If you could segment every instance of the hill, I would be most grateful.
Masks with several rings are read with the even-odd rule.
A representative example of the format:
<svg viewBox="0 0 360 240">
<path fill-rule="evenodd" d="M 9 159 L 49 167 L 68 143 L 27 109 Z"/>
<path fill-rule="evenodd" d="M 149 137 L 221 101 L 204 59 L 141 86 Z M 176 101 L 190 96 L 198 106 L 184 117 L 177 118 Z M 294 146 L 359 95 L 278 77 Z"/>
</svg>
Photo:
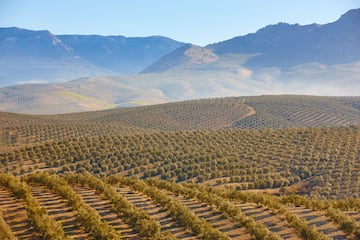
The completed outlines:
<svg viewBox="0 0 360 240">
<path fill-rule="evenodd" d="M 353 186 L 357 186 L 354 178 L 346 188 L 326 190 L 327 184 L 342 184 L 347 175 L 340 178 L 335 177 L 339 163 L 335 163 L 341 155 L 343 164 L 356 171 L 357 142 L 360 111 L 359 107 L 360 99 L 355 97 L 267 96 L 247 97 L 199 100 L 165 104 L 153 106 L 59 115 L 25 115 L 2 113 L 0 143 L 2 147 L 0 158 L 4 170 L 19 174 L 30 172 L 34 169 L 52 169 L 57 172 L 78 171 L 88 171 L 100 174 L 113 174 L 134 175 L 145 178 L 153 176 L 180 181 L 188 180 L 202 182 L 238 183 L 240 188 L 256 188 L 277 187 L 303 183 L 308 187 L 307 193 L 329 196 L 351 196 Z M 320 181 L 317 176 L 327 177 Z M 180 173 L 175 166 L 182 167 Z M 234 179 L 240 174 L 245 177 Z M 264 171 L 265 164 L 269 169 Z M 326 161 L 325 165 L 318 162 Z M 242 166 L 246 166 L 245 173 Z"/>
<path fill-rule="evenodd" d="M 58 38 L 65 44 L 71 47 L 78 56 L 95 65 L 117 74 L 136 74 L 164 55 L 165 55 L 183 45 L 183 43 L 172 40 L 172 39 L 160 36 L 140 37 L 109 36 L 89 35 L 59 35 Z"/>
<path fill-rule="evenodd" d="M 251 33 L 244 36 L 238 36 L 222 42 L 210 44 L 203 48 L 197 46 L 193 46 L 192 51 L 198 53 L 196 62 L 192 57 L 186 57 L 191 45 L 184 46 L 163 57 L 142 72 L 148 73 L 151 72 L 158 72 L 174 68 L 203 65 L 203 68 L 217 68 L 229 64 L 229 60 L 233 65 L 236 63 L 250 69 L 254 70 L 266 68 L 278 68 L 282 70 L 301 65 L 315 63 L 327 66 L 332 65 L 347 64 L 360 61 L 360 48 L 358 42 L 360 38 L 360 32 L 357 25 L 360 20 L 360 9 L 353 9 L 344 14 L 335 22 L 322 25 L 318 24 L 305 25 L 281 23 L 266 26 L 254 33 Z M 183 61 L 176 61 L 182 55 Z M 208 60 L 211 55 L 211 61 Z M 185 65 L 185 58 L 187 61 Z"/>
<path fill-rule="evenodd" d="M 358 41 L 360 38 L 360 31 L 357 26 L 360 21 L 360 9 L 353 9 L 344 14 L 335 22 L 322 25 L 316 24 L 302 26 L 297 24 L 280 23 L 267 26 L 254 33 L 243 36 L 236 37 L 232 39 L 217 43 L 208 45 L 207 48 L 211 49 L 216 54 L 220 55 L 240 53 L 245 54 L 256 54 L 256 56 L 250 59 L 245 65 L 251 68 L 278 67 L 282 68 L 314 62 L 327 65 L 342 64 L 360 60 L 360 48 Z"/>
<path fill-rule="evenodd" d="M 16 28 L 0 28 L 0 87 L 30 82 L 57 82 L 66 81 L 83 76 L 108 74 L 111 72 L 98 67 L 83 59 L 78 57 L 72 48 L 63 43 L 59 38 L 48 31 L 34 31 Z"/>
<path fill-rule="evenodd" d="M 97 76 L 113 74 L 133 74 L 140 71 L 163 55 L 169 53 L 183 44 L 165 37 L 156 36 L 140 38 L 128 38 L 121 36 L 75 35 L 62 35 L 56 36 L 46 30 L 42 31 L 34 31 L 12 27 L 10 28 L 0 28 L 0 49 L 1 53 L 0 60 L 0 87 L 32 82 L 63 82 L 68 81 L 82 77 Z"/>
<path fill-rule="evenodd" d="M 56 115 L 29 115 L 0 112 L 0 235 L 2 239 L 33 239 L 37 238 L 62 239 L 122 239 L 291 239 L 358 239 L 360 235 L 359 207 L 360 181 L 359 161 L 360 151 L 360 97 L 334 97 L 290 96 L 279 96 L 238 97 L 187 101 L 150 106 Z"/>
<path fill-rule="evenodd" d="M 147 130 L 151 129 L 156 130 L 212 130 L 242 128 L 248 129 L 269 128 L 310 127 L 351 126 L 360 124 L 360 97 L 327 97 L 296 95 L 269 95 L 265 96 L 254 96 L 232 97 L 183 101 L 139 107 L 118 108 L 118 109 L 66 114 L 50 115 L 26 115 L 1 112 L 1 123 L 3 127 L 18 127 L 36 124 L 72 124 L 76 123 L 91 124 L 108 124 L 131 127 Z"/>
</svg>

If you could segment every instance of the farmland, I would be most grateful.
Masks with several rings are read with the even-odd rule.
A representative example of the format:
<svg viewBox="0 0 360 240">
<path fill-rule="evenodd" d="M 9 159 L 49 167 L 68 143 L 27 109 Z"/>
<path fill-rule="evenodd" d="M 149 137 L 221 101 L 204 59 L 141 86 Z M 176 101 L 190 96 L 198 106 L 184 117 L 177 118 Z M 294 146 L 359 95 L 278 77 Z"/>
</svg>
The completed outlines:
<svg viewBox="0 0 360 240">
<path fill-rule="evenodd" d="M 150 106 L 58 115 L 26 115 L 0 112 L 0 235 L 2 239 L 119 239 L 123 238 L 134 239 L 360 239 L 360 97 L 289 96 L 232 97 L 228 98 L 194 100 Z"/>
</svg>

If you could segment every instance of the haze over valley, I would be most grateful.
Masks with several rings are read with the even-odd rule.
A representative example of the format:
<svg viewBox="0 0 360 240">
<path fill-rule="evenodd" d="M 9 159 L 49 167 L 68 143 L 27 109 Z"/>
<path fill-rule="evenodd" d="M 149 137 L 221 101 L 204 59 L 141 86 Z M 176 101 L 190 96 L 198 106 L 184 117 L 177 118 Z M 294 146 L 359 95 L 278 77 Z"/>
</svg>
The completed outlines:
<svg viewBox="0 0 360 240">
<path fill-rule="evenodd" d="M 21 29 L 14 27 L 0 29 L 0 91 L 0 110 L 23 113 L 61 113 L 153 104 L 192 99 L 232 96 L 239 96 L 273 94 L 297 94 L 343 96 L 356 96 L 360 91 L 360 29 L 357 25 L 360 21 L 360 9 L 354 9 L 343 14 L 337 21 L 323 25 L 317 24 L 305 25 L 281 23 L 266 26 L 255 32 L 203 47 L 159 36 L 143 37 L 103 36 L 95 35 L 55 35 L 47 31 L 36 31 Z"/>
</svg>

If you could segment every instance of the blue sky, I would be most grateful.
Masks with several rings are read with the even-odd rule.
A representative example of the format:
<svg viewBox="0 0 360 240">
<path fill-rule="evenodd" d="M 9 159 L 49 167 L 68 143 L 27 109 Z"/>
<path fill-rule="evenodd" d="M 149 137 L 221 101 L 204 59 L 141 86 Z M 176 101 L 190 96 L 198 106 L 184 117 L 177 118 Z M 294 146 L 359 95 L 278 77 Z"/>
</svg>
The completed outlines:
<svg viewBox="0 0 360 240">
<path fill-rule="evenodd" d="M 8 27 L 13 26 L 37 30 L 47 29 L 56 34 L 89 34 L 139 36 L 162 35 L 181 41 L 194 43 L 202 46 L 208 44 L 253 32 L 266 25 L 281 22 L 307 24 L 332 22 L 338 19 L 340 15 L 353 8 L 360 8 L 360 0 L 228 0 L 101 0 L 0 0 L 0 27 Z"/>
</svg>

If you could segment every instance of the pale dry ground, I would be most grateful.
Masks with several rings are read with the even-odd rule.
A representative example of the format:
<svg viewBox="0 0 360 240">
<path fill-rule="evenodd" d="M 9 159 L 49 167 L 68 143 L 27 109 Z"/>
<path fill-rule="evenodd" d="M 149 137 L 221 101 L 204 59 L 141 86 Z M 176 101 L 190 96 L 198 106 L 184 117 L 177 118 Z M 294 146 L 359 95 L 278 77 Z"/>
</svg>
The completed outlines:
<svg viewBox="0 0 360 240">
<path fill-rule="evenodd" d="M 116 191 L 122 195 L 127 198 L 127 200 L 133 204 L 137 207 L 143 210 L 148 213 L 150 217 L 160 222 L 161 227 L 161 231 L 163 232 L 167 231 L 173 234 L 177 239 L 191 240 L 198 239 L 189 232 L 191 231 L 186 231 L 183 227 L 179 226 L 177 222 L 173 219 L 170 212 L 163 209 L 154 202 L 148 197 L 138 192 L 133 191 L 127 187 L 116 187 Z"/>
<path fill-rule="evenodd" d="M 315 226 L 318 231 L 322 232 L 326 235 L 336 240 L 351 239 L 353 239 L 351 237 L 346 235 L 347 234 L 338 227 L 340 226 L 337 226 L 332 222 L 328 220 L 327 219 L 324 213 L 301 207 L 289 207 L 289 209 L 292 213 L 305 220 L 309 226 Z"/>
<path fill-rule="evenodd" d="M 59 222 L 63 225 L 63 228 L 66 236 L 75 239 L 81 240 L 94 239 L 91 234 L 87 232 L 83 226 L 82 226 L 77 218 L 77 213 L 72 210 L 71 207 L 67 206 L 67 201 L 54 193 L 50 190 L 43 186 L 33 184 L 29 184 L 30 188 L 32 194 L 38 201 L 42 207 L 46 208 L 50 217 Z"/>
<path fill-rule="evenodd" d="M 240 208 L 245 215 L 253 217 L 256 221 L 261 223 L 268 227 L 269 230 L 276 233 L 284 239 L 295 240 L 302 239 L 301 237 L 293 227 L 289 226 L 284 217 L 278 216 L 273 213 L 268 209 L 264 207 L 249 203 L 234 203 L 234 205 Z"/>
<path fill-rule="evenodd" d="M 206 204 L 194 199 L 189 199 L 182 196 L 176 196 L 168 192 L 167 191 L 168 196 L 180 202 L 187 207 L 194 213 L 199 217 L 204 219 L 212 225 L 212 226 L 230 237 L 230 238 L 238 240 L 244 240 L 253 239 L 249 232 L 243 227 L 238 226 L 238 223 L 234 222 L 226 217 L 223 213 L 214 209 Z"/>
<path fill-rule="evenodd" d="M 15 198 L 9 191 L 1 187 L 0 188 L 0 210 L 2 211 L 3 217 L 5 221 L 10 227 L 14 235 L 19 239 L 38 239 L 39 237 L 32 226 L 28 217 L 28 214 L 26 210 L 26 205 L 24 201 L 20 199 Z"/>
<path fill-rule="evenodd" d="M 72 187 L 76 193 L 80 195 L 84 202 L 93 208 L 98 212 L 101 217 L 102 221 L 107 222 L 116 230 L 121 232 L 121 236 L 125 236 L 123 237 L 130 240 L 137 240 L 141 238 L 135 230 L 131 228 L 128 224 L 124 222 L 114 209 L 112 205 L 109 200 L 104 199 L 103 197 L 96 193 L 96 191 L 83 186 L 76 185 Z"/>
</svg>

